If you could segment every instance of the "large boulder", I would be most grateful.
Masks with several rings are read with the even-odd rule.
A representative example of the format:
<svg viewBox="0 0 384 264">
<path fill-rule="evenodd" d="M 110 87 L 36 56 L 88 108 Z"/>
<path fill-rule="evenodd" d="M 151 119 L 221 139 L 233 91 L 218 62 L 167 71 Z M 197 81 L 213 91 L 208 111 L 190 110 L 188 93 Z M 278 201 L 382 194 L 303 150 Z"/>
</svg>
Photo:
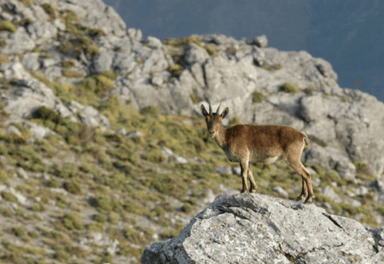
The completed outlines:
<svg viewBox="0 0 384 264">
<path fill-rule="evenodd" d="M 384 257 L 383 245 L 384 241 L 382 229 L 368 230 L 357 221 L 347 218 L 328 214 L 325 210 L 314 205 L 305 205 L 300 202 L 296 202 L 259 194 L 240 194 L 232 195 L 224 194 L 217 197 L 215 201 L 195 217 L 191 221 L 177 237 L 160 242 L 153 243 L 146 248 L 141 258 L 142 264 L 171 263 L 295 263 L 349 263 L 353 261 L 363 263 L 381 263 Z"/>
</svg>

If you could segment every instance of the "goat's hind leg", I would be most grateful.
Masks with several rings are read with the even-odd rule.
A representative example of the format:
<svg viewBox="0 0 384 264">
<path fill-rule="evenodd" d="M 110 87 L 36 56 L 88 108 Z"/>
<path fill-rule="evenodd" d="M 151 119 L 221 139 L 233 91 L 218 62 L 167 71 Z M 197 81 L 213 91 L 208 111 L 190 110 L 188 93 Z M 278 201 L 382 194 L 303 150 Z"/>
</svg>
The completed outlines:
<svg viewBox="0 0 384 264">
<path fill-rule="evenodd" d="M 303 200 L 302 199 L 306 196 L 306 192 L 308 195 L 304 202 L 306 204 L 312 203 L 313 201 L 313 191 L 311 181 L 311 175 L 307 170 L 302 164 L 300 161 L 298 161 L 292 160 L 288 157 L 286 161 L 302 178 L 302 191 L 300 195 L 297 199 Z"/>
<path fill-rule="evenodd" d="M 248 174 L 250 182 L 250 186 L 251 184 L 249 191 L 251 193 L 256 193 L 257 186 L 253 176 L 253 173 L 252 173 L 250 165 L 248 165 Z"/>
<path fill-rule="evenodd" d="M 245 193 L 248 189 L 247 177 L 248 175 L 248 160 L 241 160 L 240 164 L 241 168 L 242 184 L 242 188 L 241 193 Z"/>
<path fill-rule="evenodd" d="M 306 198 L 307 194 L 307 188 L 304 178 L 302 178 L 302 187 L 301 194 L 295 199 L 298 201 L 302 201 Z"/>
</svg>

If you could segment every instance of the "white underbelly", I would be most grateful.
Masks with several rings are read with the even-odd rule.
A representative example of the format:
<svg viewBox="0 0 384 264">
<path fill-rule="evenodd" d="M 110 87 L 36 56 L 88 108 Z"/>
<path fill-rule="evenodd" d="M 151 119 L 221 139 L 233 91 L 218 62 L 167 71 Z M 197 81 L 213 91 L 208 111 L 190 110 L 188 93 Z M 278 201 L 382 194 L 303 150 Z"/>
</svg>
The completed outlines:
<svg viewBox="0 0 384 264">
<path fill-rule="evenodd" d="M 263 161 L 261 162 L 266 163 L 274 163 L 279 160 L 280 157 L 278 156 L 274 156 L 276 157 L 271 157 L 266 159 Z"/>
</svg>

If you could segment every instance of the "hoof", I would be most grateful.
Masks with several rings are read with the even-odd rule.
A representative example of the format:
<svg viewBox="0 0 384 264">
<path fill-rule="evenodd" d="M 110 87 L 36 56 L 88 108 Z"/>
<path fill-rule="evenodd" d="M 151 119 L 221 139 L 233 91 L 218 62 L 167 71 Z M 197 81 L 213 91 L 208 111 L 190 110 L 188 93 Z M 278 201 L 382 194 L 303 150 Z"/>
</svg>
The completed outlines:
<svg viewBox="0 0 384 264">
<path fill-rule="evenodd" d="M 305 197 L 304 195 L 300 195 L 300 196 L 296 198 L 296 201 L 302 201 L 306 198 Z"/>
<path fill-rule="evenodd" d="M 309 196 L 304 202 L 304 204 L 312 204 L 313 202 L 312 197 L 309 198 Z"/>
<path fill-rule="evenodd" d="M 256 193 L 256 189 L 252 189 L 248 192 L 251 193 Z"/>
</svg>

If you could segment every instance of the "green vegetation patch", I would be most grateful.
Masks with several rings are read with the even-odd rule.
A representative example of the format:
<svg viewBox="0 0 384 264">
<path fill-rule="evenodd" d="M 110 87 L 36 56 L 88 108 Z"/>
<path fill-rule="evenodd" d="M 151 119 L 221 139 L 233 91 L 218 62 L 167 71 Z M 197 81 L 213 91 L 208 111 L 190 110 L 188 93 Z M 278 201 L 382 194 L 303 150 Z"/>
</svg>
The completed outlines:
<svg viewBox="0 0 384 264">
<path fill-rule="evenodd" d="M 354 164 L 356 168 L 356 177 L 364 181 L 372 182 L 375 181 L 376 178 L 370 169 L 367 163 L 363 162 L 355 162 Z"/>
<path fill-rule="evenodd" d="M 318 138 L 314 136 L 310 135 L 309 138 L 311 142 L 313 142 L 322 147 L 326 147 L 327 145 L 325 142 Z"/>
<path fill-rule="evenodd" d="M 204 46 L 204 47 L 209 54 L 209 55 L 213 56 L 217 56 L 218 54 L 218 49 L 211 45 L 207 45 L 209 44 L 205 45 Z"/>
<path fill-rule="evenodd" d="M 282 87 L 282 91 L 286 92 L 287 93 L 297 93 L 301 91 L 295 84 L 289 82 L 285 83 Z"/>
<path fill-rule="evenodd" d="M 70 193 L 77 195 L 80 195 L 82 192 L 82 187 L 80 183 L 75 179 L 71 179 L 70 181 L 66 182 L 65 182 L 63 186 L 65 190 L 66 190 Z"/>
<path fill-rule="evenodd" d="M 66 179 L 75 177 L 78 173 L 78 168 L 72 164 L 66 163 L 63 165 L 59 164 L 55 164 L 50 168 L 48 172 L 54 176 Z"/>
<path fill-rule="evenodd" d="M 116 198 L 112 196 L 100 195 L 91 201 L 91 203 L 97 210 L 102 211 L 108 211 L 106 212 L 113 211 L 118 212 L 122 210 L 123 208 L 121 201 Z"/>
<path fill-rule="evenodd" d="M 183 70 L 183 67 L 182 66 L 178 64 L 175 64 L 171 66 L 170 65 L 169 70 L 174 77 L 179 77 L 181 74 Z"/>
<path fill-rule="evenodd" d="M 257 103 L 261 102 L 265 100 L 265 96 L 261 93 L 257 91 L 254 91 L 252 94 L 252 101 L 253 103 Z"/>
<path fill-rule="evenodd" d="M 63 76 L 70 78 L 79 78 L 83 77 L 83 73 L 75 69 L 65 68 L 63 68 L 62 72 Z"/>
<path fill-rule="evenodd" d="M 6 191 L 2 191 L 1 193 L 1 197 L 5 200 L 10 202 L 17 203 L 17 198 L 11 193 Z"/>
<path fill-rule="evenodd" d="M 55 20 L 56 18 L 56 10 L 54 6 L 52 4 L 48 3 L 44 3 L 42 6 L 42 7 L 44 10 L 49 16 L 51 21 Z"/>
<path fill-rule="evenodd" d="M 74 229 L 80 230 L 84 228 L 83 224 L 80 217 L 77 213 L 73 212 L 68 212 L 70 213 L 65 214 L 62 219 L 62 223 L 66 229 L 71 230 L 76 230 Z"/>
<path fill-rule="evenodd" d="M 82 52 L 89 60 L 95 55 L 101 54 L 99 48 L 93 38 L 104 35 L 106 34 L 100 29 L 90 29 L 81 25 L 75 12 L 68 10 L 61 10 L 60 13 L 64 20 L 66 27 L 66 31 L 71 34 L 71 38 L 63 40 L 61 45 L 58 50 L 63 53 L 71 56 L 77 58 L 78 58 Z"/>
<path fill-rule="evenodd" d="M 1 20 L 0 23 L 0 31 L 8 31 L 13 33 L 17 30 L 15 25 L 10 21 L 6 20 Z"/>
<path fill-rule="evenodd" d="M 190 97 L 191 99 L 193 104 L 195 105 L 200 102 L 199 101 L 199 100 L 196 94 L 192 93 L 191 92 Z"/>
<path fill-rule="evenodd" d="M 28 7 L 32 5 L 33 4 L 33 0 L 17 0 L 22 3 L 26 6 Z"/>
<path fill-rule="evenodd" d="M 101 95 L 108 90 L 113 88 L 113 80 L 108 77 L 113 77 L 112 74 L 107 74 L 107 76 L 100 74 L 102 75 L 97 75 L 85 78 L 78 86 L 78 88 L 90 91 L 98 96 L 102 96 Z"/>
</svg>

